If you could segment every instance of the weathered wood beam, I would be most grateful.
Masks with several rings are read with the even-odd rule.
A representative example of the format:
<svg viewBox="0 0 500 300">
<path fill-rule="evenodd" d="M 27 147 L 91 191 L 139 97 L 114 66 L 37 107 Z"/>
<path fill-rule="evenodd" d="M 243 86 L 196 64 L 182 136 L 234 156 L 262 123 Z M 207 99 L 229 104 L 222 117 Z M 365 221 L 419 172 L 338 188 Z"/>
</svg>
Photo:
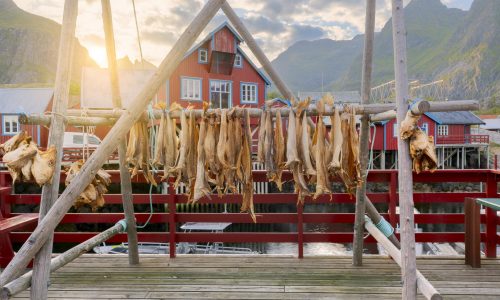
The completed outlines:
<svg viewBox="0 0 500 300">
<path fill-rule="evenodd" d="M 266 72 L 274 83 L 282 95 L 289 100 L 294 101 L 295 97 L 293 93 L 279 75 L 278 73 L 272 65 L 270 61 L 254 39 L 252 35 L 241 20 L 236 13 L 232 8 L 226 0 L 222 6 L 222 10 L 250 49 Z"/>
<path fill-rule="evenodd" d="M 371 220 L 367 219 L 365 223 L 365 227 L 370 234 L 372 236 L 380 243 L 389 254 L 400 267 L 402 267 L 402 255 L 400 250 L 388 240 L 388 238 L 373 224 Z M 439 300 L 443 298 L 439 293 L 425 277 L 416 269 L 416 283 L 420 291 L 427 299 L 434 300 Z"/>
<path fill-rule="evenodd" d="M 473 111 L 479 109 L 479 102 L 475 100 L 458 100 L 456 101 L 438 101 L 434 102 L 424 101 L 419 101 L 417 105 L 413 105 L 410 109 L 414 115 L 421 115 L 427 112 L 434 112 L 457 111 Z M 394 119 L 396 118 L 396 111 L 393 109 L 391 110 L 375 114 L 370 117 L 370 121 L 373 122 L 384 121 Z"/>
<path fill-rule="evenodd" d="M 121 140 L 125 138 L 127 133 L 143 112 L 145 108 L 159 88 L 173 73 L 182 60 L 184 55 L 219 9 L 224 0 L 209 0 L 187 28 L 162 62 L 160 66 L 148 83 L 134 99 L 130 108 L 123 113 L 96 151 L 89 158 L 73 181 L 64 191 L 43 220 L 39 224 L 8 265 L 0 275 L 0 282 L 7 283 L 18 277 L 58 224 L 72 205 L 77 197 L 91 181 L 95 174 L 109 156 L 117 147 Z"/>
<path fill-rule="evenodd" d="M 64 119 L 69 100 L 69 93 L 72 70 L 72 66 L 74 47 L 76 22 L 78 13 L 78 0 L 65 0 L 63 18 L 58 54 L 58 62 L 57 66 L 52 111 L 54 116 L 50 125 L 48 141 L 48 146 L 55 146 L 56 150 L 56 156 L 54 173 L 51 181 L 43 185 L 39 213 L 39 223 L 43 220 L 57 199 L 59 191 L 63 144 L 65 128 Z M 50 263 L 53 246 L 53 232 L 50 232 L 45 243 L 34 257 L 33 270 L 32 287 L 30 291 L 31 299 L 47 299 L 47 294 L 50 275 Z"/>
<path fill-rule="evenodd" d="M 368 115 L 363 115 L 361 119 L 359 152 L 361 184 L 356 188 L 356 202 L 353 245 L 353 266 L 362 266 L 362 258 L 364 245 L 363 241 L 364 231 L 365 200 L 366 190 L 366 180 L 368 173 L 367 169 L 369 157 L 369 134 L 370 127 Z M 370 100 L 372 70 L 373 50 L 374 36 L 375 18 L 376 0 L 366 0 L 365 34 L 362 71 L 362 75 L 361 92 L 362 90 L 361 104 L 368 104 Z"/>
<path fill-rule="evenodd" d="M 126 142 L 123 138 L 118 145 L 118 150 L 120 174 L 120 182 L 124 212 L 127 224 L 128 250 L 129 264 L 134 265 L 139 264 L 138 242 L 136 224 L 134 212 L 131 177 L 127 167 L 126 156 Z M 110 77 L 113 105 L 117 109 L 121 109 L 122 107 L 117 66 L 115 44 L 110 0 L 102 0 L 101 3 L 104 29 L 108 62 L 108 66 Z"/>
<path fill-rule="evenodd" d="M 62 116 L 63 121 L 66 125 L 79 126 L 110 126 L 116 123 L 117 119 L 101 117 L 87 117 L 65 116 L 67 117 Z M 53 116 L 49 114 L 30 114 L 32 115 L 21 114 L 19 117 L 19 122 L 22 124 L 28 124 L 50 126 L 51 122 Z"/>
<path fill-rule="evenodd" d="M 51 273 L 59 269 L 88 251 L 90 251 L 97 246 L 124 230 L 123 224 L 121 223 L 126 221 L 121 221 L 110 228 L 102 232 L 88 240 L 70 249 L 54 258 L 50 262 L 50 271 Z M 33 274 L 32 270 L 14 280 L 4 286 L 1 292 L 1 299 L 7 299 L 25 290 L 30 287 L 30 284 Z"/>
<path fill-rule="evenodd" d="M 401 135 L 398 133 L 398 156 L 400 219 L 400 233 L 402 260 L 401 264 L 403 281 L 402 295 L 402 299 L 411 300 L 416 299 L 417 289 L 417 279 L 415 249 L 414 214 L 413 191 L 412 162 L 409 151 L 409 141 L 401 139 Z M 407 57 L 406 40 L 406 35 L 403 0 L 392 0 L 392 24 L 394 56 L 395 81 L 397 112 L 397 123 L 401 125 L 407 114 L 408 92 Z"/>
</svg>

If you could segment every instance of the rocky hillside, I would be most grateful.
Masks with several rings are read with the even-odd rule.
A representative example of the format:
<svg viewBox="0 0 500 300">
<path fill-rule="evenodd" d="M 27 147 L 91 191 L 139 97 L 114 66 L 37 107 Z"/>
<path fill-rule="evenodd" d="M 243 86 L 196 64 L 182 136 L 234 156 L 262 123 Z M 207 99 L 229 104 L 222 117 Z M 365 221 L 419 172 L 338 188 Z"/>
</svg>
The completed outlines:
<svg viewBox="0 0 500 300">
<path fill-rule="evenodd" d="M 448 8 L 438 0 L 412 0 L 405 9 L 407 31 L 408 61 L 408 71 L 410 79 L 417 79 L 426 82 L 443 78 L 447 83 L 449 99 L 483 98 L 500 94 L 500 34 L 500 0 L 475 0 L 469 12 Z M 313 91 L 321 89 L 321 74 L 323 74 L 323 84 L 327 89 L 342 90 L 359 90 L 360 85 L 363 37 L 358 36 L 348 41 L 340 41 L 322 40 L 297 43 L 281 54 L 273 63 L 294 91 L 307 90 Z M 373 84 L 379 84 L 393 79 L 392 20 L 389 20 L 375 39 Z M 305 67 L 311 65 L 310 61 L 314 61 L 313 67 Z"/>
<path fill-rule="evenodd" d="M 31 84 L 36 83 L 53 85 L 57 63 L 59 41 L 61 25 L 51 20 L 23 11 L 11 0 L 0 0 L 0 84 Z M 96 66 L 95 62 L 90 59 L 87 51 L 77 40 L 75 46 L 72 80 L 73 82 L 73 89 L 77 89 L 80 80 L 82 65 Z"/>
</svg>

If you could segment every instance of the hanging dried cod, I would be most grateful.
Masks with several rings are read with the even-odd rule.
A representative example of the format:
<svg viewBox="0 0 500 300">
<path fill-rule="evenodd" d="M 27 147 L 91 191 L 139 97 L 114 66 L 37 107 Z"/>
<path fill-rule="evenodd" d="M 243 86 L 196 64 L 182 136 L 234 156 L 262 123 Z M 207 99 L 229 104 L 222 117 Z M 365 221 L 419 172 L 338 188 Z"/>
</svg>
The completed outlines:
<svg viewBox="0 0 500 300">
<path fill-rule="evenodd" d="M 266 129 L 265 130 L 266 122 L 266 117 L 268 113 L 266 110 L 263 110 L 260 117 L 259 127 L 258 142 L 257 158 L 257 162 L 262 163 L 266 162 L 265 161 L 265 152 L 264 148 Z"/>
<path fill-rule="evenodd" d="M 267 178 L 271 181 L 275 180 L 277 175 L 277 171 L 274 158 L 274 134 L 272 118 L 272 114 L 270 112 L 266 114 L 265 127 L 264 151 L 265 159 L 265 167 L 267 171 Z"/>
<path fill-rule="evenodd" d="M 321 195 L 327 193 L 331 193 L 326 163 L 325 164 L 326 152 L 327 150 L 325 144 L 325 131 L 326 131 L 323 119 L 323 114 L 325 110 L 324 98 L 317 102 L 318 117 L 318 121 L 316 127 L 315 136 L 315 140 L 312 142 L 315 143 L 315 148 L 314 146 L 315 153 L 314 153 L 316 165 L 316 190 L 313 199 L 317 199 Z"/>
<path fill-rule="evenodd" d="M 241 171 L 238 170 L 241 163 L 240 156 L 241 155 L 242 139 L 241 119 L 236 116 L 236 109 L 232 108 L 228 113 L 228 136 L 227 138 L 228 142 L 225 148 L 225 157 L 227 158 L 228 168 L 224 168 L 224 174 L 226 185 L 225 194 L 229 191 L 233 193 L 237 193 L 237 184 L 236 179 L 242 177 Z"/>
<path fill-rule="evenodd" d="M 197 149 L 196 175 L 196 178 L 194 186 L 194 192 L 193 196 L 192 201 L 196 202 L 204 196 L 210 197 L 210 188 L 206 177 L 205 166 L 205 160 L 206 162 L 205 154 L 204 143 L 206 139 L 207 131 L 207 119 L 205 115 L 206 109 L 208 108 L 208 104 L 204 102 L 204 111 L 203 115 L 201 119 L 200 126 Z"/>
<path fill-rule="evenodd" d="M 256 218 L 254 210 L 253 197 L 253 185 L 251 153 L 251 143 L 252 143 L 250 123 L 250 118 L 248 110 L 244 110 L 244 119 L 243 142 L 241 149 L 241 167 L 243 176 L 242 185 L 242 201 L 241 212 L 248 212 L 250 215 L 254 223 L 256 223 Z"/>
<path fill-rule="evenodd" d="M 143 174 L 147 182 L 152 184 L 156 186 L 156 182 L 153 175 L 150 170 L 149 161 L 149 154 L 150 150 L 148 129 L 147 128 L 147 123 L 141 121 L 137 121 L 133 126 L 130 131 L 129 135 L 129 139 L 127 147 L 126 157 L 127 163 L 131 164 L 132 168 L 130 170 L 132 176 L 137 175 L 139 170 L 143 170 Z"/>
<path fill-rule="evenodd" d="M 91 206 L 92 212 L 96 212 L 98 208 L 103 206 L 105 202 L 103 195 L 108 192 L 107 188 L 111 182 L 111 175 L 102 169 L 100 169 L 95 176 L 92 181 L 77 198 L 73 206 L 77 209 L 85 205 Z M 73 163 L 66 171 L 66 177 L 65 184 L 67 187 L 80 171 L 84 163 L 82 159 Z"/>
<path fill-rule="evenodd" d="M 153 164 L 156 166 L 163 166 L 164 174 L 161 179 L 164 180 L 173 175 L 178 155 L 178 139 L 176 133 L 176 122 L 169 116 L 171 111 L 182 110 L 179 104 L 173 103 L 170 108 L 170 112 L 166 111 L 164 110 L 161 117 L 158 130 L 155 137 L 156 142 L 154 152 Z"/>
<path fill-rule="evenodd" d="M 56 150 L 54 146 L 49 147 L 49 149 L 45 151 L 39 150 L 37 146 L 27 134 L 26 132 L 20 132 L 1 145 L 0 146 L 2 152 L 4 153 L 3 160 L 7 167 L 14 183 L 19 180 L 29 181 L 33 177 L 36 183 L 41 186 L 48 182 L 51 182 L 55 166 L 56 154 Z"/>
<path fill-rule="evenodd" d="M 187 182 L 187 173 L 186 166 L 187 154 L 189 150 L 190 143 L 189 138 L 190 140 L 189 131 L 189 124 L 187 120 L 185 110 L 181 110 L 180 114 L 181 132 L 180 130 L 179 139 L 180 143 L 177 160 L 176 161 L 175 167 L 168 171 L 172 174 L 175 175 L 176 179 L 174 185 L 175 188 L 177 188 L 182 179 L 185 182 Z"/>
<path fill-rule="evenodd" d="M 331 160 L 329 163 L 328 168 L 329 172 L 333 175 L 338 174 L 341 168 L 341 153 L 343 142 L 344 141 L 340 115 L 338 107 L 335 110 L 334 115 L 330 117 L 331 122 L 330 135 L 330 145 L 329 150 L 331 153 Z"/>
<path fill-rule="evenodd" d="M 415 115 L 409 110 L 408 109 L 405 119 L 401 122 L 400 133 L 401 139 L 407 139 L 411 137 L 417 129 L 418 127 L 417 123 L 420 118 L 420 116 L 419 115 Z"/>
<path fill-rule="evenodd" d="M 345 134 L 342 146 L 341 159 L 341 168 L 339 174 L 347 189 L 348 193 L 355 195 L 356 188 L 361 181 L 360 174 L 359 151 L 359 140 L 356 128 L 355 113 L 354 108 L 346 105 L 341 117 L 341 123 L 342 133 Z"/>
<path fill-rule="evenodd" d="M 316 171 L 313 166 L 311 159 L 311 155 L 310 151 L 312 143 L 309 126 L 307 119 L 307 112 L 304 110 L 301 123 L 301 133 L 299 143 L 300 141 L 300 147 L 301 151 L 299 153 L 302 162 L 306 173 L 310 176 L 316 176 Z"/>
<path fill-rule="evenodd" d="M 275 124 L 273 140 L 273 155 L 274 155 L 273 159 L 274 165 L 276 169 L 274 175 L 271 179 L 271 181 L 275 182 L 279 191 L 282 191 L 282 173 L 285 167 L 285 154 L 286 156 L 285 147 L 285 139 L 283 134 L 283 130 L 281 114 L 280 110 L 277 110 L 275 120 Z"/>
<path fill-rule="evenodd" d="M 11 144 L 12 146 L 6 148 L 10 150 L 3 155 L 3 162 L 5 163 L 12 178 L 12 182 L 14 183 L 19 180 L 31 180 L 31 168 L 33 159 L 37 152 L 38 151 L 37 146 L 31 139 L 32 138 L 24 134 L 23 134 L 19 136 L 22 138 L 15 138 L 16 142 Z"/>
<path fill-rule="evenodd" d="M 433 172 L 437 167 L 437 157 L 435 151 L 434 141 L 433 137 L 428 137 L 426 133 L 420 129 L 418 127 L 413 133 L 410 140 L 410 155 L 413 161 L 413 169 L 417 174 L 423 171 L 427 170 Z"/>
<path fill-rule="evenodd" d="M 186 155 L 186 167 L 187 181 L 184 183 L 187 184 L 188 197 L 189 201 L 192 201 L 194 196 L 195 183 L 196 179 L 197 163 L 198 152 L 199 130 L 196 121 L 195 115 L 193 110 L 190 110 L 189 115 L 188 132 L 189 140 L 189 144 Z"/>
</svg>

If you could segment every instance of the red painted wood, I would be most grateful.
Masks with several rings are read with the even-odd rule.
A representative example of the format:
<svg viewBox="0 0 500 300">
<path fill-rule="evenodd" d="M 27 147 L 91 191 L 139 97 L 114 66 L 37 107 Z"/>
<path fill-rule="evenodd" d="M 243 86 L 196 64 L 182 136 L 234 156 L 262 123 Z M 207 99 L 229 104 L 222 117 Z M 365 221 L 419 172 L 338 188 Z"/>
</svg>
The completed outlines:
<svg viewBox="0 0 500 300">
<path fill-rule="evenodd" d="M 14 216 L 16 217 L 5 218 L 2 220 L 0 220 L 0 234 L 2 234 L 10 232 L 24 227 L 27 225 L 35 223 L 38 221 L 38 214 L 34 213 L 28 213 L 30 214 L 25 214 Z"/>
<path fill-rule="evenodd" d="M 486 240 L 484 240 L 486 245 L 486 249 L 485 253 L 487 258 L 496 258 L 497 254 L 496 248 L 497 234 L 497 215 L 496 211 L 488 207 L 486 209 Z M 487 189 L 487 198 L 498 198 L 498 175 L 490 173 L 488 177 L 486 189 Z"/>
<path fill-rule="evenodd" d="M 392 226 L 392 227 L 396 228 L 396 224 L 398 223 L 398 219 L 399 219 L 396 215 L 396 210 L 397 204 L 399 200 L 397 193 L 397 188 L 398 182 L 397 173 L 391 173 L 390 181 L 389 194 L 389 220 Z"/>
<path fill-rule="evenodd" d="M 231 53 L 235 54 L 236 52 L 236 38 L 232 32 L 226 27 L 225 27 L 213 34 L 213 40 L 211 50 L 214 51 L 224 52 Z"/>
</svg>

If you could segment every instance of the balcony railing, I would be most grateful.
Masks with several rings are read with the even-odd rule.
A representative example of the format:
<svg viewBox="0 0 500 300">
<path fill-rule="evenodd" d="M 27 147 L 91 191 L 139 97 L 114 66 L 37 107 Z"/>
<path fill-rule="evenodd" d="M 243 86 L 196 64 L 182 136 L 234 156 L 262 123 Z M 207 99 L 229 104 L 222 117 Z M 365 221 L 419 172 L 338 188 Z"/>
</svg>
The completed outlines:
<svg viewBox="0 0 500 300">
<path fill-rule="evenodd" d="M 467 134 L 462 136 L 456 135 L 438 135 L 436 139 L 436 144 L 440 145 L 451 144 L 455 145 L 458 144 L 489 144 L 489 136 L 487 135 L 483 135 Z"/>
<path fill-rule="evenodd" d="M 355 198 L 343 193 L 336 193 L 332 195 L 323 195 L 316 200 L 306 199 L 307 212 L 300 205 L 296 206 L 297 194 L 287 193 L 255 194 L 254 199 L 255 204 L 287 204 L 296 208 L 289 212 L 280 213 L 257 210 L 257 222 L 263 224 L 293 223 L 297 225 L 296 230 L 289 232 L 257 232 L 189 233 L 179 231 L 179 226 L 186 222 L 213 222 L 252 223 L 250 216 L 245 213 L 230 213 L 186 212 L 176 207 L 187 203 L 187 196 L 174 193 L 173 189 L 169 187 L 169 194 L 153 194 L 150 200 L 155 204 L 168 204 L 168 210 L 154 213 L 150 223 L 167 224 L 166 231 L 154 231 L 142 232 L 138 234 L 140 242 L 170 242 L 170 254 L 175 256 L 175 244 L 181 242 L 222 242 L 243 243 L 288 242 L 297 243 L 299 256 L 303 256 L 303 243 L 329 242 L 334 243 L 352 243 L 353 232 L 329 230 L 322 232 L 315 232 L 304 230 L 304 224 L 311 223 L 338 224 L 354 224 L 354 213 L 330 212 L 322 212 L 318 209 L 309 209 L 317 205 L 336 203 L 355 203 Z M 414 183 L 438 183 L 482 183 L 484 188 L 481 192 L 415 192 L 413 198 L 415 203 L 425 203 L 431 205 L 455 203 L 461 205 L 466 197 L 498 197 L 498 183 L 500 179 L 500 172 L 493 170 L 438 170 L 432 173 L 426 172 L 413 175 Z M 399 222 L 399 215 L 396 210 L 399 200 L 397 189 L 398 173 L 394 170 L 376 170 L 369 173 L 367 181 L 387 186 L 388 190 L 384 192 L 367 193 L 374 204 L 386 204 L 388 209 L 381 214 L 394 226 Z M 14 212 L 13 205 L 40 205 L 40 194 L 12 194 L 7 187 L 6 193 L 0 193 L 0 211 L 3 216 L 9 218 L 20 214 Z M 486 256 L 496 257 L 496 247 L 500 240 L 496 228 L 499 218 L 493 210 L 487 208 L 485 213 L 481 217 L 481 223 L 486 225 L 481 237 L 486 247 Z M 123 212 L 107 212 L 105 213 L 67 213 L 61 223 L 112 224 L 123 218 Z M 415 215 L 415 224 L 464 224 L 464 213 L 444 213 L 420 213 Z M 464 232 L 431 232 L 416 232 L 416 242 L 436 242 L 440 243 L 465 242 Z M 79 243 L 94 236 L 97 232 L 67 232 L 56 230 L 54 237 L 56 243 Z M 199 203 L 208 204 L 241 203 L 241 195 L 226 195 L 221 199 L 215 196 L 201 199 Z M 32 227 L 26 230 L 12 232 L 8 235 L 12 243 L 22 243 L 29 237 Z M 134 204 L 148 204 L 151 196 L 147 194 L 133 194 Z M 121 194 L 106 194 L 106 204 L 121 204 Z M 253 171 L 254 182 L 267 182 L 265 171 Z M 0 173 L 0 186 L 10 186 L 10 177 L 6 171 Z M 127 234 L 120 234 L 107 241 L 113 243 L 127 241 Z M 148 217 L 149 213 L 136 213 L 137 222 L 142 224 Z M 119 182 L 119 171 L 110 171 L 113 182 Z M 291 175 L 287 171 L 283 176 L 283 180 L 292 180 Z M 364 242 L 375 243 L 374 238 L 368 237 Z M 135 176 L 133 181 L 143 181 L 142 176 Z"/>
</svg>

